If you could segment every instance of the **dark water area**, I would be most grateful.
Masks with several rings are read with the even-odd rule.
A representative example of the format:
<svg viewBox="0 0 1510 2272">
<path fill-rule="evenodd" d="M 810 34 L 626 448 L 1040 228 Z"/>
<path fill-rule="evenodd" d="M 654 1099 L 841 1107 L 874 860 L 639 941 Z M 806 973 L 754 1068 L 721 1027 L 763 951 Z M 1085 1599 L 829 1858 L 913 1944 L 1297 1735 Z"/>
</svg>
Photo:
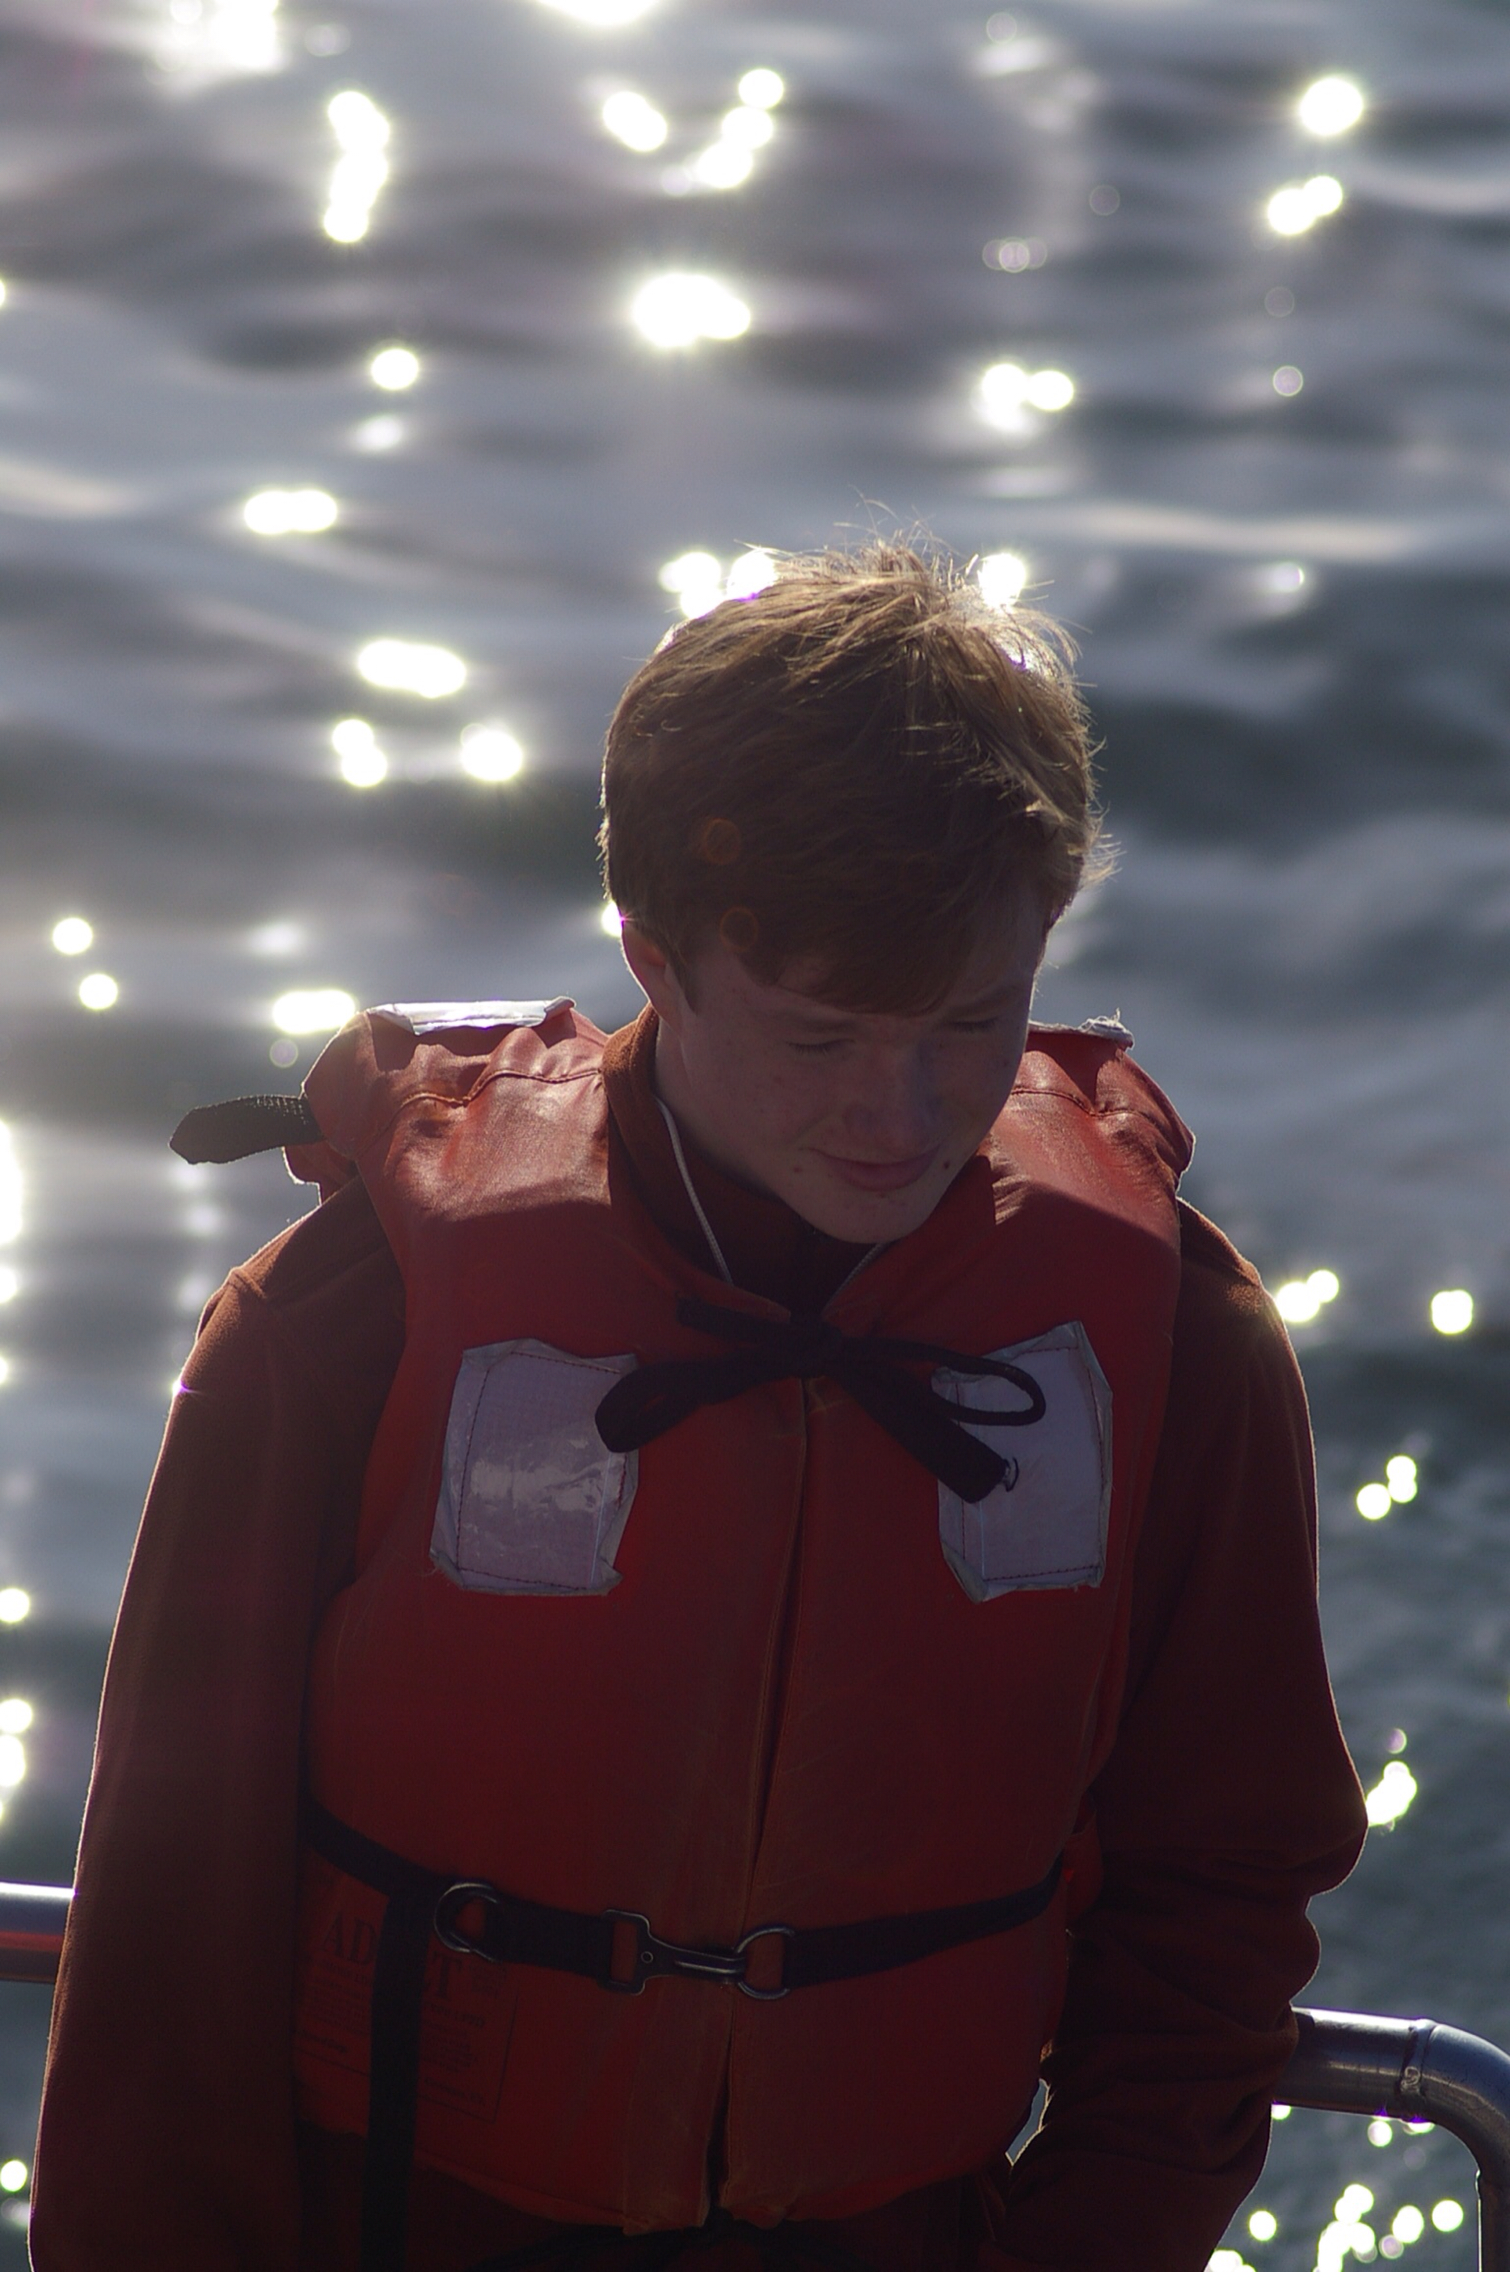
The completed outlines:
<svg viewBox="0 0 1510 2272">
<path fill-rule="evenodd" d="M 965 557 L 1006 555 L 1081 641 L 1122 865 L 1059 930 L 1041 1001 L 1051 1018 L 1120 1011 L 1201 1140 L 1189 1187 L 1278 1285 L 1329 1269 L 1340 1290 L 1294 1333 L 1314 1400 L 1322 1479 L 1324 1608 L 1343 1718 L 1367 1785 L 1404 1763 L 1416 1795 L 1319 1914 L 1326 1947 L 1312 2002 L 1445 2019 L 1510 2042 L 1504 1884 L 1510 1856 L 1510 1228 L 1504 1021 L 1510 965 L 1510 25 L 1471 0 L 1049 0 L 994 15 L 956 0 L 835 0 L 791 14 L 730 0 L 371 0 L 326 11 L 265 0 L 0 0 L 0 1110 L 14 1151 L 0 1150 L 0 1589 L 24 1589 L 30 1614 L 0 1626 L 0 1696 L 33 1706 L 0 1826 L 0 1875 L 69 1874 L 104 1649 L 166 1400 L 206 1294 L 305 1203 L 275 1164 L 188 1170 L 164 1140 L 189 1103 L 299 1081 L 323 1035 L 285 996 L 335 989 L 359 1001 L 572 993 L 604 1025 L 633 1011 L 592 867 L 593 768 L 617 688 L 678 612 L 664 567 L 917 525 Z M 1403 2206 L 1429 2218 L 1407 2256 L 1466 2272 L 1472 2236 L 1428 2221 L 1437 2200 L 1472 2200 L 1467 2159 L 1450 2140 L 1296 2112 L 1255 2195 L 1278 2237 L 1229 2236 L 1243 2262 L 1309 2272 L 1344 2186 L 1367 2186 L 1379 2239 Z M 749 312 L 737 335 L 661 349 L 634 322 L 636 294 L 665 272 L 711 276 Z M 0 2156 L 29 2161 L 46 1998 L 0 1991 Z M 1301 91 L 1332 73 L 1356 82 L 1366 106 L 1350 130 L 1318 136 L 1296 114 Z M 665 141 L 637 151 L 604 129 L 604 101 L 628 89 L 663 114 Z M 1415 1461 L 1417 1494 L 1364 1521 L 1355 1498 L 1393 1455 Z M 1472 1328 L 1436 1334 L 1427 1305 L 1441 1289 L 1473 1294 Z M 1274 192 L 1320 181 L 1303 229 L 1271 225 Z M 418 358 L 409 386 L 376 383 L 372 356 L 399 345 Z M 77 954 L 51 944 L 65 917 L 92 928 Z M 19 2262 L 24 2193 L 0 2233 Z"/>
</svg>

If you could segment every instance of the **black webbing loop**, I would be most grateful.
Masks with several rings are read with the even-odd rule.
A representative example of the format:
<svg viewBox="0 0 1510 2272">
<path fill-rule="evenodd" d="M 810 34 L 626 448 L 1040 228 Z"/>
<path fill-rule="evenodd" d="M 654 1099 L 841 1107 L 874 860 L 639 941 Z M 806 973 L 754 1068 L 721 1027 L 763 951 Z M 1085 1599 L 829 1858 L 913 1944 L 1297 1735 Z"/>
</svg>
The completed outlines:
<svg viewBox="0 0 1510 2272">
<path fill-rule="evenodd" d="M 799 1929 L 773 1924 L 751 1930 L 734 1949 L 694 1948 L 663 1939 L 639 1913 L 617 1910 L 594 1915 L 527 1901 L 488 1883 L 426 1870 L 352 1828 L 310 1798 L 304 1808 L 304 1832 L 312 1848 L 345 1874 L 384 1894 L 387 1904 L 373 1968 L 367 2138 L 363 2164 L 360 2272 L 402 2272 L 415 2127 L 423 1989 L 432 1931 L 453 1949 L 495 1962 L 521 1962 L 587 1976 L 606 1989 L 638 1994 L 649 1980 L 670 1974 L 733 1986 L 762 2000 L 777 2000 L 799 1989 L 884 1972 L 1027 1923 L 1047 1909 L 1060 1879 L 1062 1856 L 1036 1885 L 986 1900 L 834 1926 Z M 562 2233 L 476 2268 L 473 2272 L 508 2272 L 539 2263 L 572 2262 L 571 2247 L 604 2249 L 625 2238 L 590 2226 L 577 2241 Z M 756 1989 L 745 1979 L 748 1951 L 775 1935 L 784 1957 L 780 1986 Z M 845 2262 L 820 2251 L 832 2246 L 803 2226 L 781 2227 L 785 2261 Z M 615 1934 L 625 1927 L 632 1934 L 634 1977 L 614 1975 Z M 677 2249 L 709 2245 L 706 2225 L 683 2234 L 638 2236 L 644 2242 L 674 2241 Z M 461 1929 L 467 1915 L 482 1917 L 476 1933 Z"/>
<path fill-rule="evenodd" d="M 678 1320 L 711 1337 L 748 1344 L 744 1351 L 717 1358 L 666 1361 L 639 1367 L 616 1382 L 596 1408 L 597 1430 L 607 1449 L 624 1453 L 653 1441 L 702 1406 L 723 1402 L 765 1382 L 822 1375 L 836 1382 L 911 1455 L 967 1503 L 978 1503 L 1004 1480 L 1009 1463 L 966 1428 L 1032 1426 L 1045 1416 L 1044 1390 L 1028 1371 L 999 1359 L 970 1355 L 926 1342 L 847 1334 L 818 1316 L 796 1315 L 784 1323 L 685 1297 L 677 1303 Z M 976 1377 L 1004 1379 L 1024 1395 L 1027 1404 L 1004 1412 L 955 1403 L 903 1368 L 911 1364 L 932 1364 Z"/>
<path fill-rule="evenodd" d="M 311 1106 L 302 1094 L 292 1095 L 252 1095 L 194 1108 L 182 1117 L 170 1139 L 170 1148 L 191 1164 L 224 1164 L 262 1152 L 321 1140 L 321 1131 Z"/>
</svg>

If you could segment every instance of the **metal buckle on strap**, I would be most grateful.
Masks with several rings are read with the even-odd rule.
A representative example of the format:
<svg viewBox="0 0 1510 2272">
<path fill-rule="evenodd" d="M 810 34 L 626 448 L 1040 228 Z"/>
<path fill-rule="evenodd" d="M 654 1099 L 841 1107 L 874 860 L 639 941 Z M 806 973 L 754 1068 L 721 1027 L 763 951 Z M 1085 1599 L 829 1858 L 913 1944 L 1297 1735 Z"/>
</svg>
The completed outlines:
<svg viewBox="0 0 1510 2272">
<path fill-rule="evenodd" d="M 480 1941 L 469 1938 L 460 1932 L 457 1921 L 462 1911 L 473 1903 L 480 1903 L 489 1908 L 502 1910 L 503 1904 L 498 1889 L 487 1881 L 458 1881 L 445 1888 L 437 1900 L 434 1915 L 434 1932 L 444 1945 L 458 1954 L 481 1956 L 488 1962 L 499 1963 L 504 1959 L 494 1954 Z"/>
<path fill-rule="evenodd" d="M 778 2001 L 790 1992 L 785 1983 L 769 1989 L 756 1988 L 747 1978 L 748 1954 L 753 1944 L 773 1934 L 790 1939 L 795 1928 L 777 1923 L 750 1930 L 732 1949 L 703 1949 L 670 1942 L 655 1934 L 645 1914 L 611 1908 L 603 1913 L 606 1922 L 631 1926 L 635 1937 L 634 1970 L 628 1979 L 606 1976 L 602 1984 L 618 1994 L 640 1994 L 650 1978 L 676 1975 L 729 1984 L 753 2000 Z"/>
</svg>

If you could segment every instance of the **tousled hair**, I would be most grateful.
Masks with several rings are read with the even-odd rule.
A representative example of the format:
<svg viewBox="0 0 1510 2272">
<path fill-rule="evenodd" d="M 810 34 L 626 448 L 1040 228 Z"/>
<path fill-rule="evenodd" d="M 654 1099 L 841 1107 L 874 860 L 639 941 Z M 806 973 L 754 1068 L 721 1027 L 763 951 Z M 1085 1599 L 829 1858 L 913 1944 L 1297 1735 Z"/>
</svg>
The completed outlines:
<svg viewBox="0 0 1510 2272">
<path fill-rule="evenodd" d="M 1066 637 L 1037 614 L 989 606 L 966 573 L 903 542 L 874 542 L 859 550 L 782 558 L 773 584 L 678 626 L 629 682 L 607 732 L 601 843 L 606 889 L 625 917 L 661 947 L 686 985 L 701 947 L 718 936 L 768 983 L 801 962 L 816 974 L 812 991 L 853 1010 L 926 1011 L 948 994 L 986 924 L 1031 896 L 1045 920 L 1053 920 L 1100 865 L 1091 744 Z"/>
</svg>

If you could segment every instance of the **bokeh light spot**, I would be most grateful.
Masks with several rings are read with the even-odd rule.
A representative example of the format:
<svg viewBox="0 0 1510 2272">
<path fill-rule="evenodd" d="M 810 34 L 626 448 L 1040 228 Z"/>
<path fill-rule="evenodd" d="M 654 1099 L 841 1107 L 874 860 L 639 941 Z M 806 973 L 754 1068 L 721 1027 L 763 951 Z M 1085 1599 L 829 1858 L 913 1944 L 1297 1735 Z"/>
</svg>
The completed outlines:
<svg viewBox="0 0 1510 2272">
<path fill-rule="evenodd" d="M 1472 1294 L 1464 1288 L 1441 1290 L 1432 1296 L 1429 1306 L 1430 1323 L 1438 1333 L 1452 1337 L 1466 1332 L 1473 1325 L 1475 1304 Z"/>
<path fill-rule="evenodd" d="M 630 305 L 630 318 L 643 337 L 653 346 L 663 350 L 690 348 L 702 340 L 729 341 L 742 335 L 751 325 L 751 309 L 731 288 L 712 275 L 671 270 L 649 280 L 635 294 Z"/>
<path fill-rule="evenodd" d="M 1304 90 L 1296 105 L 1297 118 L 1306 131 L 1319 137 L 1331 137 L 1348 131 L 1361 120 L 1365 109 L 1364 95 L 1356 82 L 1340 75 L 1327 75 L 1315 81 Z"/>
<path fill-rule="evenodd" d="M 786 92 L 784 80 L 778 72 L 768 67 L 755 67 L 745 72 L 738 81 L 737 92 L 742 105 L 768 111 L 780 104 Z"/>
<path fill-rule="evenodd" d="M 1402 1760 L 1392 1759 L 1383 1766 L 1379 1782 L 1365 1794 L 1367 1820 L 1371 1827 L 1388 1827 L 1401 1819 L 1417 1796 L 1418 1785 L 1408 1766 Z"/>
<path fill-rule="evenodd" d="M 670 131 L 666 116 L 642 94 L 628 89 L 620 89 L 610 94 L 601 105 L 600 115 L 605 129 L 624 146 L 636 152 L 648 154 L 662 147 Z"/>
<path fill-rule="evenodd" d="M 502 726 L 478 723 L 465 729 L 460 738 L 460 760 L 463 770 L 481 783 L 499 784 L 515 780 L 525 767 L 525 753 L 517 738 Z"/>
<path fill-rule="evenodd" d="M 363 679 L 380 688 L 411 693 L 426 699 L 438 699 L 456 693 L 466 682 L 468 674 L 466 663 L 449 649 L 436 645 L 393 638 L 381 638 L 368 642 L 357 654 L 356 667 Z"/>
<path fill-rule="evenodd" d="M 421 367 L 419 356 L 409 347 L 393 345 L 375 352 L 369 364 L 369 376 L 376 385 L 388 391 L 401 391 L 414 385 L 419 378 Z"/>
<path fill-rule="evenodd" d="M 247 528 L 260 535 L 317 534 L 335 525 L 339 510 L 336 499 L 327 492 L 313 487 L 293 490 L 269 489 L 249 496 L 242 506 L 242 517 Z"/>
<path fill-rule="evenodd" d="M 272 1005 L 273 1023 L 286 1034 L 299 1035 L 338 1030 L 356 1013 L 355 999 L 343 990 L 332 988 L 290 990 L 277 998 Z"/>
</svg>

